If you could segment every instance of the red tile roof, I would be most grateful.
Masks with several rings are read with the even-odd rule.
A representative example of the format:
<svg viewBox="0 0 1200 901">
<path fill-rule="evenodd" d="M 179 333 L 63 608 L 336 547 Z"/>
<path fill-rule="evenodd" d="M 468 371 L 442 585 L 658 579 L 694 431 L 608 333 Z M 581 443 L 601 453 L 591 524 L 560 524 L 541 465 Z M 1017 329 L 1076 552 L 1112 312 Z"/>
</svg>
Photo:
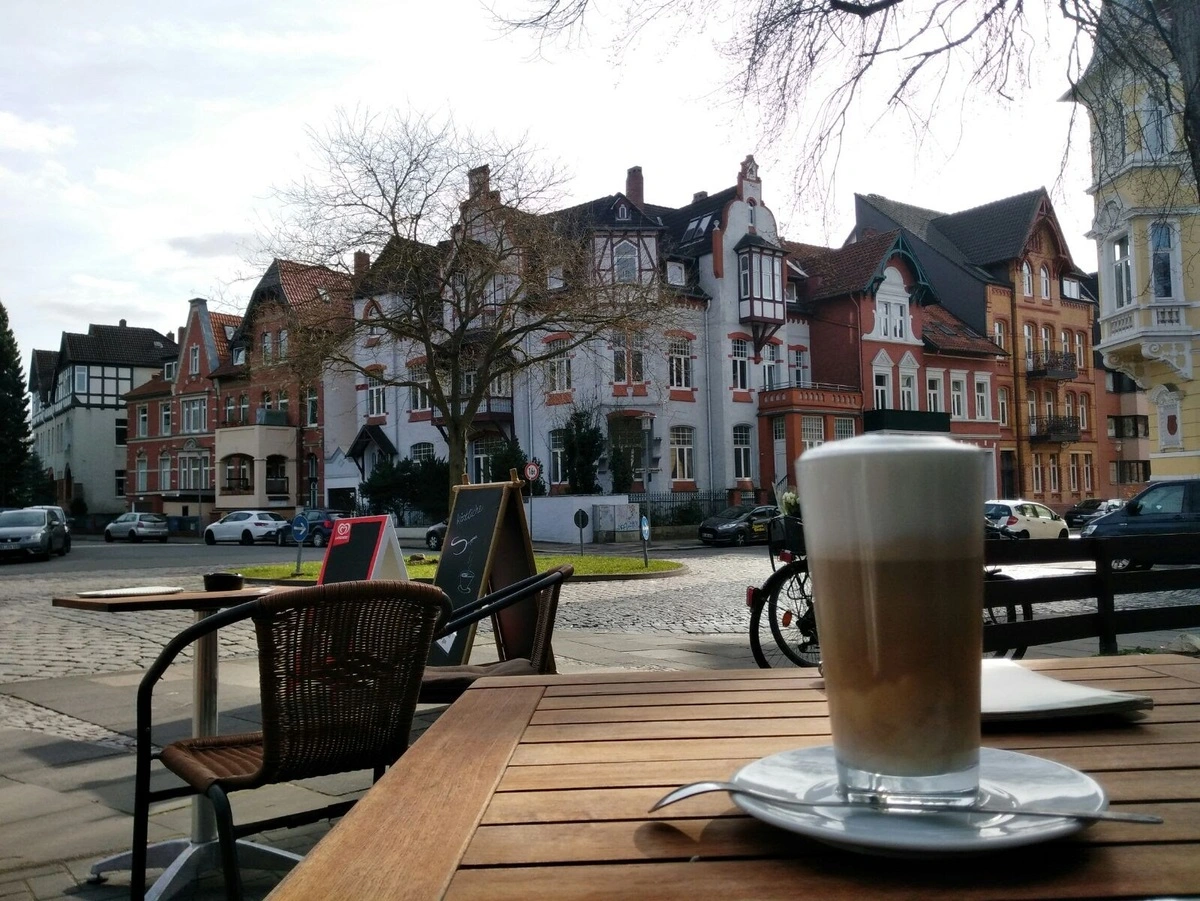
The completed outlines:
<svg viewBox="0 0 1200 901">
<path fill-rule="evenodd" d="M 980 334 L 940 304 L 930 304 L 922 308 L 924 319 L 922 331 L 922 337 L 927 346 L 936 352 L 996 356 L 1005 355 L 1005 351 L 988 339 Z"/>
<path fill-rule="evenodd" d="M 791 252 L 793 258 L 809 276 L 809 299 L 816 300 L 841 296 L 865 291 L 879 271 L 886 256 L 896 242 L 899 231 L 893 231 L 866 238 L 839 248 L 825 248 L 788 242 L 783 245 Z"/>
</svg>

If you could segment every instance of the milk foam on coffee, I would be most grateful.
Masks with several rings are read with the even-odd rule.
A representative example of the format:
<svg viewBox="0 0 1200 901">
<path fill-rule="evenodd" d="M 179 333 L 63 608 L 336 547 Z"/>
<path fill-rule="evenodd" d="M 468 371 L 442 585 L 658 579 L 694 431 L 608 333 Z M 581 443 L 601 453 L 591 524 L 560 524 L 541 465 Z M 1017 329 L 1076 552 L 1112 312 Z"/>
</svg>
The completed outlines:
<svg viewBox="0 0 1200 901">
<path fill-rule="evenodd" d="M 982 515 L 984 455 L 975 447 L 931 436 L 872 435 L 830 443 L 805 453 L 800 461 L 800 492 L 835 749 L 839 765 L 873 774 L 917 778 L 973 769 L 978 761 L 983 543 Z"/>
</svg>

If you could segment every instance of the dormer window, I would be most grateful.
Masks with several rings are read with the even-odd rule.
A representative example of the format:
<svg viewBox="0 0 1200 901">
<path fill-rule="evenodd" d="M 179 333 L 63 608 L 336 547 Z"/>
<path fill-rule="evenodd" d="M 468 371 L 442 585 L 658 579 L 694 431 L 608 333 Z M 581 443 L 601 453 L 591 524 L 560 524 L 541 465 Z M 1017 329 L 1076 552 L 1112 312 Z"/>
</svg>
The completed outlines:
<svg viewBox="0 0 1200 901">
<path fill-rule="evenodd" d="M 616 218 L 620 221 L 628 221 L 630 217 L 629 209 L 623 204 L 617 205 Z"/>
<path fill-rule="evenodd" d="M 679 262 L 669 261 L 667 264 L 667 278 L 668 284 L 675 286 L 682 286 L 685 282 L 685 271 L 683 263 Z"/>
<path fill-rule="evenodd" d="M 178 361 L 170 361 L 164 364 L 164 379 L 168 381 L 173 381 L 176 377 L 178 369 Z"/>
<path fill-rule="evenodd" d="M 244 365 L 246 358 L 246 352 L 244 347 L 238 347 L 233 349 L 232 354 L 232 363 L 235 365 Z"/>
<path fill-rule="evenodd" d="M 690 220 L 686 229 L 680 240 L 684 243 L 703 237 L 709 224 L 712 220 L 712 214 L 700 216 Z"/>
</svg>

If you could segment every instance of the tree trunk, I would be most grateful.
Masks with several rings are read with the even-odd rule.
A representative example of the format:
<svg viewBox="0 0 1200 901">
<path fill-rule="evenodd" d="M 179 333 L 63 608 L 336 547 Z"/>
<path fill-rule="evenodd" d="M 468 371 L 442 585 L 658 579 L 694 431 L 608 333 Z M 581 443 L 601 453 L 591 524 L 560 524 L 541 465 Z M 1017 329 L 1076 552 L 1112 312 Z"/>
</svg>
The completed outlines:
<svg viewBox="0 0 1200 901">
<path fill-rule="evenodd" d="M 1197 192 L 1196 199 L 1200 199 L 1200 144 L 1200 4 L 1193 0 L 1176 0 L 1171 5 L 1171 38 L 1175 59 L 1180 71 L 1184 96 L 1184 136 L 1192 168 L 1192 183 Z"/>
<path fill-rule="evenodd" d="M 456 428 L 454 421 L 448 421 L 445 437 L 447 444 L 448 461 L 450 477 L 447 487 L 450 509 L 453 504 L 453 495 L 452 486 L 461 484 L 467 461 L 466 457 L 467 443 L 464 434 Z"/>
</svg>

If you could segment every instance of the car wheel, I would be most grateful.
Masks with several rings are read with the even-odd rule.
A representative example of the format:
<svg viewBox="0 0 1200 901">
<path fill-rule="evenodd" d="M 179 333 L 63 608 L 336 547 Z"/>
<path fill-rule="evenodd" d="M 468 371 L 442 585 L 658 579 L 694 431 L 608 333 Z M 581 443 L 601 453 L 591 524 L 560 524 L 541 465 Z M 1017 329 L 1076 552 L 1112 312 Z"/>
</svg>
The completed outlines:
<svg viewBox="0 0 1200 901">
<path fill-rule="evenodd" d="M 115 539 L 114 538 L 110 531 L 106 529 L 104 533 L 104 539 L 106 543 L 113 543 Z"/>
<path fill-rule="evenodd" d="M 744 532 L 739 531 L 735 533 L 732 543 L 736 546 L 740 547 L 745 545 L 747 540 Z"/>
<path fill-rule="evenodd" d="M 1121 572 L 1135 568 L 1132 561 L 1127 558 L 1119 558 L 1111 560 L 1110 564 L 1111 571 Z"/>
<path fill-rule="evenodd" d="M 321 548 L 325 547 L 327 543 L 327 538 L 323 532 L 319 531 L 314 531 L 312 539 L 312 543 L 314 547 Z"/>
<path fill-rule="evenodd" d="M 240 538 L 240 543 L 243 545 L 252 545 L 254 542 L 254 538 L 252 534 L 249 530 L 244 530 Z"/>
<path fill-rule="evenodd" d="M 211 546 L 216 544 L 215 534 L 210 530 L 206 530 L 204 534 L 204 540 L 207 545 Z"/>
<path fill-rule="evenodd" d="M 1027 540 L 1030 538 L 1030 534 L 1027 530 L 1023 530 L 1016 533 L 1017 538 L 1023 540 Z"/>
<path fill-rule="evenodd" d="M 1062 529 L 1057 537 L 1060 539 L 1069 539 L 1069 533 L 1067 529 Z"/>
<path fill-rule="evenodd" d="M 441 537 L 436 533 L 431 533 L 426 536 L 426 544 L 428 548 L 435 551 L 440 549 L 441 545 Z"/>
</svg>

